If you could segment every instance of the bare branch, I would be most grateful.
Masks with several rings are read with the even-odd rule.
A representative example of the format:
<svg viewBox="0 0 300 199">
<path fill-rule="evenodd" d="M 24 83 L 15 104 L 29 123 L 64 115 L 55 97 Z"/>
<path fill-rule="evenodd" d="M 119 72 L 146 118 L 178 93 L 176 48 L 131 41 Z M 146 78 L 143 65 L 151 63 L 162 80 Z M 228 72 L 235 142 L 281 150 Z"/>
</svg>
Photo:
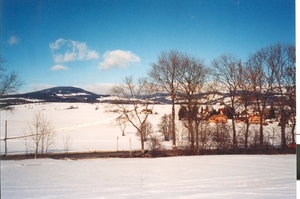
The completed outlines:
<svg viewBox="0 0 300 199">
<path fill-rule="evenodd" d="M 115 85 L 112 89 L 111 94 L 118 100 L 113 104 L 112 104 L 106 108 L 108 112 L 116 112 L 120 114 L 120 117 L 117 118 L 117 120 L 124 119 L 126 118 L 127 122 L 131 124 L 135 128 L 139 134 L 141 139 L 141 145 L 142 151 L 144 154 L 144 145 L 145 133 L 143 130 L 143 126 L 146 122 L 148 118 L 148 114 L 140 114 L 143 109 L 152 111 L 154 107 L 155 103 L 152 98 L 153 94 L 157 92 L 157 87 L 151 82 L 145 78 L 140 78 L 136 83 L 132 77 L 126 77 L 123 82 L 123 84 Z"/>
</svg>

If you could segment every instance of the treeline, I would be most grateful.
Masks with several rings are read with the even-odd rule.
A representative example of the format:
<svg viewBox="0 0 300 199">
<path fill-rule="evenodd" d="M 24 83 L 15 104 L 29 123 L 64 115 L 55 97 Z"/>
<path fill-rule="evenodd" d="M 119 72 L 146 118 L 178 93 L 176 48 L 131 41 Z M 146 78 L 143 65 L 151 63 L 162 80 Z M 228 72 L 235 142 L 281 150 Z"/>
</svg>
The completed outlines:
<svg viewBox="0 0 300 199">
<path fill-rule="evenodd" d="M 156 62 L 151 64 L 151 68 L 146 77 L 135 81 L 132 77 L 127 77 L 122 85 L 116 85 L 112 90 L 112 95 L 119 97 L 121 101 L 125 99 L 132 100 L 133 95 L 136 98 L 143 98 L 143 108 L 152 110 L 154 106 L 151 96 L 158 92 L 167 93 L 171 96 L 172 108 L 169 126 L 173 148 L 177 148 L 179 138 L 176 134 L 176 126 L 181 125 L 185 128 L 188 133 L 189 141 L 189 148 L 192 150 L 199 150 L 201 144 L 203 146 L 209 144 L 203 135 L 213 130 L 204 128 L 204 120 L 199 120 L 195 115 L 199 114 L 201 108 L 200 104 L 211 104 L 216 98 L 218 94 L 223 92 L 227 93 L 227 100 L 222 103 L 226 108 L 227 114 L 231 115 L 231 125 L 217 124 L 214 131 L 216 135 L 210 133 L 209 136 L 215 136 L 214 140 L 218 147 L 235 148 L 247 148 L 251 147 L 253 143 L 249 144 L 249 129 L 250 123 L 246 121 L 246 125 L 243 131 L 243 142 L 237 135 L 237 128 L 236 119 L 242 111 L 249 112 L 259 116 L 259 130 L 255 134 L 255 146 L 263 147 L 267 145 L 268 139 L 264 133 L 264 129 L 265 119 L 269 113 L 270 107 L 277 112 L 278 117 L 280 118 L 281 144 L 281 148 L 286 148 L 289 141 L 295 143 L 296 109 L 296 64 L 295 46 L 286 44 L 277 43 L 261 49 L 251 54 L 247 60 L 243 60 L 231 54 L 225 54 L 213 60 L 210 64 L 206 64 L 203 60 L 175 50 L 160 53 Z M 115 104 L 111 110 L 118 111 L 130 123 L 136 128 L 141 140 L 141 147 L 144 152 L 145 132 L 144 127 L 147 122 L 147 114 L 143 116 L 137 111 L 141 103 L 140 101 L 132 101 L 131 106 L 133 107 L 130 112 L 127 104 Z M 179 102 L 178 99 L 181 99 L 185 106 L 185 118 L 184 122 L 179 123 L 175 119 L 176 114 L 175 109 L 175 104 Z M 289 122 L 293 124 L 290 132 L 286 132 L 286 127 Z M 221 132 L 222 136 L 218 136 Z M 290 140 L 286 139 L 290 136 Z"/>
</svg>

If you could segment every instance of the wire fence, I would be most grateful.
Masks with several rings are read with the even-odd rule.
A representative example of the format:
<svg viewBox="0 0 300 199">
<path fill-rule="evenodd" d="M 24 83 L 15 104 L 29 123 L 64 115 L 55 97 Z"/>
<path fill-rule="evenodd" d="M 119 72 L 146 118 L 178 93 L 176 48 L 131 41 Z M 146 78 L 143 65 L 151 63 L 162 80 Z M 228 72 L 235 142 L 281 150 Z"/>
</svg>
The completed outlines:
<svg viewBox="0 0 300 199">
<path fill-rule="evenodd" d="M 51 131 L 47 132 L 38 132 L 36 133 L 32 132 L 28 133 L 27 131 L 28 126 L 32 125 L 35 121 L 8 120 L 2 120 L 0 124 L 1 124 L 1 134 L 0 141 L 4 141 L 5 142 L 4 146 L 5 154 L 6 156 L 8 152 L 8 143 L 6 143 L 10 140 L 19 140 L 17 139 L 25 140 L 26 138 L 40 136 L 46 136 L 52 134 L 61 133 L 79 129 L 91 126 L 99 125 L 100 124 L 104 124 L 117 118 L 119 115 L 103 120 L 95 122 L 87 123 L 81 123 L 81 124 L 69 122 L 65 123 L 66 122 L 51 122 L 51 124 L 59 124 L 68 125 L 70 126 L 55 129 Z M 16 130 L 12 131 L 11 132 L 10 127 L 18 127 L 13 129 L 19 129 L 17 133 Z M 4 136 L 3 134 L 4 131 Z"/>
</svg>

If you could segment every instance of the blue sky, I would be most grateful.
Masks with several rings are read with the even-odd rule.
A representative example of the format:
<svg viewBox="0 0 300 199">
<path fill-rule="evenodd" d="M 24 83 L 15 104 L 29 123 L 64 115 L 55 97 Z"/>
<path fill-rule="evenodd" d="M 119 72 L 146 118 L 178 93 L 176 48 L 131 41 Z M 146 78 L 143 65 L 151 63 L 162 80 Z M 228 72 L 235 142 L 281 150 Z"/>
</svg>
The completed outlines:
<svg viewBox="0 0 300 199">
<path fill-rule="evenodd" d="M 55 86 L 77 86 L 104 95 L 111 84 L 121 83 L 123 78 L 130 75 L 137 77 L 146 76 L 150 68 L 150 63 L 157 61 L 157 57 L 161 51 L 177 50 L 203 60 L 209 66 L 212 60 L 225 53 L 231 53 L 244 60 L 252 53 L 261 48 L 279 42 L 291 44 L 295 44 L 295 0 L 173 0 L 35 0 L 2 0 L 1 54 L 6 61 L 2 66 L 8 71 L 14 70 L 18 72 L 21 78 L 25 80 L 25 85 L 18 91 L 22 93 Z"/>
</svg>

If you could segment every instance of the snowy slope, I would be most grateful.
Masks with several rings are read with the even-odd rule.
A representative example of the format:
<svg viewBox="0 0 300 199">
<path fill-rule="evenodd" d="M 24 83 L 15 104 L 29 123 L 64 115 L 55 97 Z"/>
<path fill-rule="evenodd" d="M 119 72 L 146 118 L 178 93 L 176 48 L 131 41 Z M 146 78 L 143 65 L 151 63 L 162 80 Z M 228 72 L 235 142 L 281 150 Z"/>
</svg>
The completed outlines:
<svg viewBox="0 0 300 199">
<path fill-rule="evenodd" d="M 274 199 L 291 198 L 296 198 L 295 167 L 295 155 L 235 155 L 233 156 L 227 155 L 221 156 L 204 156 L 182 157 L 147 159 L 98 159 L 71 161 L 46 159 L 27 160 L 17 161 L 1 161 L 1 198 L 5 199 L 32 198 L 142 198 L 252 198 Z"/>
</svg>

